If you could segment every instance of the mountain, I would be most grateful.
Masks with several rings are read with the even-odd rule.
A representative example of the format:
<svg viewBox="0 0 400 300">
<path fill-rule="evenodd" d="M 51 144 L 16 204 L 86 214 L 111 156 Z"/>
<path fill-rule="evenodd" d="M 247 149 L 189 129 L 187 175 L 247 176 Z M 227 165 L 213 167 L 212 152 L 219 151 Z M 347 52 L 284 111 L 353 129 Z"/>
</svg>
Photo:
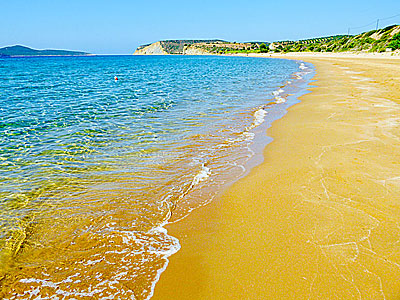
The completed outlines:
<svg viewBox="0 0 400 300">
<path fill-rule="evenodd" d="M 88 55 L 88 53 L 76 51 L 62 50 L 38 50 L 34 49 L 24 46 L 18 45 L 14 45 L 16 46 L 9 46 L 1 48 L 0 49 L 0 57 L 15 56 L 77 56 Z"/>
<path fill-rule="evenodd" d="M 400 25 L 392 25 L 385 28 L 366 32 L 356 35 L 338 35 L 293 41 L 279 41 L 271 43 L 265 42 L 247 42 L 243 43 L 229 42 L 221 40 L 172 40 L 160 41 L 150 44 L 138 47 L 134 53 L 136 55 L 152 55 L 177 54 L 200 55 L 218 54 L 274 52 L 280 53 L 295 52 L 337 52 L 352 51 L 375 52 L 400 51 Z"/>
<path fill-rule="evenodd" d="M 134 55 L 161 55 L 172 54 L 195 55 L 216 54 L 220 54 L 230 52 L 237 52 L 249 50 L 254 50 L 259 48 L 261 44 L 270 44 L 265 42 L 250 42 L 242 43 L 230 42 L 216 39 L 214 40 L 170 40 L 160 41 L 150 44 L 139 46 L 134 53 Z"/>
</svg>

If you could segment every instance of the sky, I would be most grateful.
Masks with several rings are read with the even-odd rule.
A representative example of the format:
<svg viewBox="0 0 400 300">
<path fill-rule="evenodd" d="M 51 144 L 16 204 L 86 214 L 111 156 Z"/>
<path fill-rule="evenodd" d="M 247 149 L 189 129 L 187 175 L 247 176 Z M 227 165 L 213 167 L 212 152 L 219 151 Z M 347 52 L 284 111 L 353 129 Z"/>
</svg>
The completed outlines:
<svg viewBox="0 0 400 300">
<path fill-rule="evenodd" d="M 0 47 L 19 44 L 38 49 L 59 49 L 80 50 L 95 54 L 131 54 L 140 45 L 168 39 L 222 39 L 230 41 L 263 41 L 294 40 L 347 33 L 349 27 L 352 34 L 374 29 L 376 20 L 397 15 L 397 17 L 380 21 L 379 28 L 392 24 L 400 24 L 400 0 L 337 0 L 333 1 L 267 0 L 228 1 L 224 0 L 184 0 L 43 0 L 0 0 Z M 354 28 L 367 25 L 362 28 Z"/>
</svg>

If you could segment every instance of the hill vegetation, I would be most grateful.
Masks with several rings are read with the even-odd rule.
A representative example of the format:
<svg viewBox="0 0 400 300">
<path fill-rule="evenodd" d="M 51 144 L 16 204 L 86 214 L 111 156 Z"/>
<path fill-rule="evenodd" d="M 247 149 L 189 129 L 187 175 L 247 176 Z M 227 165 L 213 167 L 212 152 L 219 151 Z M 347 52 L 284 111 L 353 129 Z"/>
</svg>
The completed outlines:
<svg viewBox="0 0 400 300">
<path fill-rule="evenodd" d="M 217 43 L 203 43 L 195 44 L 194 46 L 202 49 L 207 52 L 211 54 L 219 54 L 240 53 L 253 53 L 268 52 L 268 48 L 269 42 L 246 42 L 242 43 L 234 42 L 219 42 Z"/>
<path fill-rule="evenodd" d="M 167 40 L 159 42 L 159 46 L 164 53 L 171 54 L 184 54 L 190 52 L 189 50 L 197 49 L 199 53 L 216 54 L 236 53 L 247 52 L 260 52 L 260 46 L 263 45 L 266 50 L 269 43 L 263 42 L 247 42 L 243 43 L 231 42 L 215 39 L 217 40 Z M 143 53 L 144 50 L 157 43 L 142 45 L 136 49 L 135 53 Z"/>
<path fill-rule="evenodd" d="M 244 42 L 242 43 L 219 40 L 167 40 L 138 47 L 135 53 L 144 54 L 218 54 L 245 53 L 261 53 L 276 52 L 280 53 L 295 52 L 345 52 L 349 51 L 360 52 L 388 52 L 400 49 L 400 25 L 393 25 L 382 29 L 374 30 L 355 35 L 338 35 L 294 41 L 280 41 L 271 43 L 265 42 Z M 141 51 L 156 45 L 155 50 Z"/>
<path fill-rule="evenodd" d="M 311 39 L 295 41 L 288 41 L 274 42 L 269 46 L 269 50 L 276 52 L 336 52 L 353 51 L 376 52 L 382 52 L 400 49 L 400 25 L 393 25 L 385 28 L 366 32 L 354 36 L 348 35 L 339 35 L 335 36 Z"/>
<path fill-rule="evenodd" d="M 88 53 L 76 51 L 60 50 L 38 50 L 34 49 L 24 46 L 18 45 L 14 45 L 16 46 L 11 46 L 0 48 L 0 57 L 3 56 L 58 56 L 75 56 L 88 55 Z"/>
<path fill-rule="evenodd" d="M 166 53 L 171 54 L 183 54 L 183 51 L 185 47 L 196 44 L 205 43 L 215 43 L 224 42 L 226 41 L 218 40 L 165 40 L 159 42 L 161 47 Z M 137 48 L 136 51 L 139 51 L 143 49 L 152 45 L 153 44 L 145 44 L 147 45 L 142 45 Z"/>
</svg>

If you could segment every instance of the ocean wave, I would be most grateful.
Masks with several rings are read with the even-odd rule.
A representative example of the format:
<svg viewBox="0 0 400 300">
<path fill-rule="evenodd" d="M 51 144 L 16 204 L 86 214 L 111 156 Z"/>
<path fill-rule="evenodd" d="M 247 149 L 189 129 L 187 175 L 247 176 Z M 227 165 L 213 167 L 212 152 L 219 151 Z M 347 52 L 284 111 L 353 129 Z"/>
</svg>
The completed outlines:
<svg viewBox="0 0 400 300">
<path fill-rule="evenodd" d="M 146 300 L 147 300 L 151 299 L 154 294 L 154 290 L 156 285 L 160 278 L 161 274 L 165 271 L 167 267 L 169 262 L 168 258 L 180 250 L 181 246 L 178 239 L 172 236 L 168 235 L 167 230 L 163 227 L 165 224 L 160 225 L 160 226 L 153 228 L 148 232 L 151 233 L 155 233 L 159 235 L 160 234 L 165 236 L 168 237 L 170 243 L 169 248 L 160 251 L 160 250 L 153 251 L 153 254 L 159 255 L 163 257 L 166 262 L 162 268 L 158 269 L 157 270 L 157 274 L 153 281 L 151 283 L 150 292 L 147 297 Z"/>
<path fill-rule="evenodd" d="M 302 70 L 293 74 L 293 77 L 298 80 L 302 79 L 304 76 L 308 74 L 312 71 L 307 65 L 302 62 L 299 65 L 299 69 Z"/>
<path fill-rule="evenodd" d="M 276 99 L 275 103 L 279 104 L 287 102 L 286 101 L 286 99 L 282 97 L 278 96 L 276 98 L 275 96 L 275 101 Z"/>
<path fill-rule="evenodd" d="M 66 297 L 87 297 L 107 299 L 119 298 L 122 294 L 126 299 L 151 299 L 155 286 L 159 279 L 161 274 L 166 268 L 168 264 L 168 257 L 174 254 L 181 248 L 178 239 L 167 234 L 163 223 L 147 232 L 127 231 L 120 231 L 113 223 L 111 227 L 104 227 L 101 233 L 91 234 L 91 239 L 97 241 L 96 246 L 103 250 L 101 253 L 94 253 L 87 249 L 85 253 L 90 255 L 76 257 L 66 265 L 55 262 L 56 275 L 51 276 L 39 268 L 31 276 L 19 279 L 18 285 L 22 288 L 23 294 L 18 292 L 14 295 L 19 298 L 36 298 L 44 290 L 51 293 Z M 138 294 L 134 294 L 130 288 L 120 284 L 122 282 L 134 282 L 146 274 L 146 284 L 149 288 L 145 288 Z M 152 261 L 157 261 L 158 268 L 151 268 L 151 273 L 145 273 L 141 271 L 145 266 L 149 267 Z M 84 278 L 91 278 L 95 276 L 96 280 L 92 282 L 80 280 Z M 123 265 L 115 264 L 116 260 L 124 263 Z M 49 298 L 38 297 L 44 300 Z"/>
<path fill-rule="evenodd" d="M 198 174 L 196 174 L 192 182 L 192 187 L 205 180 L 211 175 L 211 170 L 203 164 L 201 169 Z"/>
<path fill-rule="evenodd" d="M 266 114 L 267 116 L 267 111 L 263 108 L 259 108 L 254 114 L 254 120 L 252 125 L 251 128 L 254 128 L 258 126 L 264 122 L 265 118 Z"/>
<path fill-rule="evenodd" d="M 299 67 L 299 69 L 304 70 L 308 69 L 307 65 L 306 67 L 304 63 L 301 63 Z"/>
<path fill-rule="evenodd" d="M 283 93 L 285 91 L 282 89 L 278 89 L 280 90 L 274 91 L 271 93 L 275 96 L 277 96 Z"/>
<path fill-rule="evenodd" d="M 244 140 L 248 141 L 254 139 L 255 135 L 255 134 L 251 132 L 246 131 L 242 133 L 242 137 L 244 137 Z"/>
</svg>

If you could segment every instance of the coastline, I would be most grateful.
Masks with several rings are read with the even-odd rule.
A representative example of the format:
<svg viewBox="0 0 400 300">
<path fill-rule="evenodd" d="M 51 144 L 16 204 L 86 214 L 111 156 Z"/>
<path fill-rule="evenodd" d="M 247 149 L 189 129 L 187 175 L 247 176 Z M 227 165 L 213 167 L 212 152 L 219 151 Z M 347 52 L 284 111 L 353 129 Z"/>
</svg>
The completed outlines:
<svg viewBox="0 0 400 300">
<path fill-rule="evenodd" d="M 383 59 L 287 55 L 273 55 L 272 57 L 299 59 L 312 63 L 317 68 L 316 82 L 311 93 L 301 97 L 301 103 L 291 107 L 287 115 L 274 122 L 267 134 L 275 140 L 264 149 L 264 162 L 250 171 L 249 175 L 241 179 L 210 204 L 192 212 L 188 218 L 166 226 L 170 235 L 179 238 L 182 247 L 180 251 L 169 258 L 170 262 L 156 286 L 153 299 L 323 299 L 334 297 L 345 299 L 357 298 L 394 299 L 400 295 L 400 288 L 396 280 L 400 275 L 400 227 L 397 222 L 400 216 L 399 191 L 400 166 L 396 154 L 400 148 L 398 124 L 400 108 L 398 81 L 400 77 L 399 62 L 391 59 Z"/>
<path fill-rule="evenodd" d="M 186 116 L 191 121 L 193 117 L 202 115 L 215 118 L 212 122 L 204 122 L 200 134 L 188 134 L 189 139 L 166 145 L 167 152 L 177 154 L 169 160 L 166 155 L 156 168 L 141 168 L 139 175 L 149 174 L 154 184 L 135 193 L 133 189 L 140 187 L 133 172 L 123 176 L 107 174 L 104 178 L 96 178 L 96 186 L 69 198 L 66 206 L 75 208 L 75 204 L 88 203 L 87 208 L 76 207 L 73 213 L 78 214 L 85 210 L 80 218 L 61 217 L 53 221 L 53 213 L 64 208 L 64 201 L 60 201 L 50 210 L 36 213 L 32 218 L 39 226 L 32 229 L 24 224 L 18 232 L 22 232 L 9 247 L 14 255 L 10 261 L 10 269 L 6 270 L 1 293 L 4 297 L 31 297 L 50 293 L 80 296 L 84 293 L 96 298 L 99 294 L 110 297 L 116 293 L 135 293 L 135 298 L 148 299 L 161 272 L 165 269 L 169 257 L 180 248 L 178 240 L 167 235 L 162 226 L 169 215 L 171 204 L 178 202 L 185 204 L 177 206 L 170 221 L 177 221 L 195 208 L 206 204 L 203 200 L 210 201 L 221 186 L 242 176 L 249 168 L 244 167 L 246 163 L 256 152 L 261 160 L 266 130 L 272 120 L 280 117 L 285 108 L 297 101 L 297 92 L 303 89 L 297 85 L 305 82 L 305 73 L 311 70 L 304 64 L 285 60 L 234 58 L 200 58 L 188 58 L 208 64 L 227 74 L 206 82 L 203 75 L 207 69 L 199 69 L 199 76 L 191 77 L 185 74 L 185 79 L 190 78 L 188 99 L 194 94 L 201 95 L 211 86 L 216 90 L 221 90 L 221 105 L 233 106 L 234 111 L 222 110 L 223 119 L 218 117 L 220 109 L 216 110 L 215 97 L 210 97 L 211 105 L 202 102 L 196 107 L 196 102 L 190 100 Z M 162 122 L 162 115 L 169 115 L 166 121 L 185 118 L 185 110 L 161 109 L 161 118 L 154 118 L 156 108 L 142 124 L 151 125 L 153 117 L 157 122 Z M 136 80 L 138 71 L 116 83 L 108 81 L 109 88 L 101 89 L 101 95 L 124 95 L 115 85 L 122 86 Z M 241 83 L 236 91 L 230 85 L 233 78 L 239 78 L 247 68 L 253 76 L 246 89 Z M 186 64 L 186 58 L 164 58 L 147 59 L 149 68 L 161 59 L 174 66 L 179 66 L 179 62 Z M 147 212 L 152 210 L 152 198 L 155 202 L 156 214 L 143 214 L 150 222 L 145 222 L 135 213 L 145 205 Z M 72 184 L 65 182 L 56 194 L 51 195 L 56 199 L 63 199 Z M 69 278 L 80 274 L 88 280 L 70 282 Z M 131 65 L 125 62 L 125 66 L 117 69 L 128 75 L 125 68 L 135 69 L 135 63 Z M 71 64 L 70 70 L 88 74 L 76 64 Z M 81 239 L 79 228 L 93 228 Z M 234 60 L 242 63 L 235 73 L 231 67 Z M 171 130 L 171 143 L 178 134 L 180 130 Z M 95 65 L 108 66 L 107 61 L 97 60 Z M 138 160 L 122 157 L 127 165 Z M 160 203 L 165 203 L 164 215 L 159 213 Z M 128 96 L 122 107 L 132 107 Z M 104 131 L 113 122 L 101 122 Z M 90 205 L 92 199 L 104 200 L 94 206 Z M 171 176 L 166 172 L 158 173 L 161 168 L 176 173 Z M 32 247 L 33 241 L 41 241 L 41 247 Z M 53 84 L 66 90 L 69 84 Z M 103 191 L 102 182 L 113 189 Z M 88 76 L 85 80 L 89 88 L 92 82 Z M 153 152 L 158 161 L 161 157 L 160 152 Z M 63 142 L 68 144 L 68 135 L 63 135 Z M 94 217 L 90 212 L 99 212 L 102 216 Z M 103 282 L 113 282 L 105 290 Z M 120 268 L 133 272 L 120 274 Z M 46 239 L 58 247 L 47 246 Z M 94 97 L 100 107 L 102 98 Z M 114 116 L 125 115 L 120 109 Z M 135 127 L 129 120 L 129 128 L 134 131 Z M 27 61 L 18 61 L 24 68 Z M 59 100 L 68 99 L 68 92 Z M 124 261 L 123 265 L 115 264 L 114 261 Z M 113 66 L 120 60 L 110 60 Z M 57 79 L 53 83 L 58 83 L 58 72 L 54 72 Z M 78 117 L 81 111 L 73 110 Z M 80 182 L 71 180 L 77 187 Z M 118 163 L 118 155 L 112 160 Z M 196 128 L 202 121 L 198 118 Z M 157 173 L 162 175 L 157 182 Z M 50 59 L 46 64 L 54 65 Z M 257 151 L 251 146 L 256 143 Z M 86 126 L 80 126 L 79 130 L 83 130 Z M 96 280 L 101 275 L 103 281 Z M 178 89 L 185 88 L 183 83 Z M 85 90 L 85 84 L 79 90 Z M 46 198 L 46 192 L 40 196 Z M 127 232 L 122 228 L 131 228 Z M 104 76 L 100 71 L 97 76 Z M 160 139 L 167 139 L 159 134 Z M 136 143 L 129 143 L 132 148 Z M 52 135 L 58 136 L 56 130 Z M 113 168 L 110 161 L 108 167 Z M 219 82 L 220 86 L 212 84 Z M 131 88 L 126 93 L 131 94 Z"/>
<path fill-rule="evenodd" d="M 225 56 L 238 56 L 261 57 L 265 57 L 282 58 L 302 60 L 307 61 L 308 59 L 323 58 L 335 58 L 358 59 L 389 59 L 393 60 L 400 59 L 400 51 L 395 51 L 393 52 L 385 52 L 381 53 L 375 52 L 299 52 L 277 53 L 249 53 L 249 55 L 243 54 L 228 54 Z"/>
</svg>

